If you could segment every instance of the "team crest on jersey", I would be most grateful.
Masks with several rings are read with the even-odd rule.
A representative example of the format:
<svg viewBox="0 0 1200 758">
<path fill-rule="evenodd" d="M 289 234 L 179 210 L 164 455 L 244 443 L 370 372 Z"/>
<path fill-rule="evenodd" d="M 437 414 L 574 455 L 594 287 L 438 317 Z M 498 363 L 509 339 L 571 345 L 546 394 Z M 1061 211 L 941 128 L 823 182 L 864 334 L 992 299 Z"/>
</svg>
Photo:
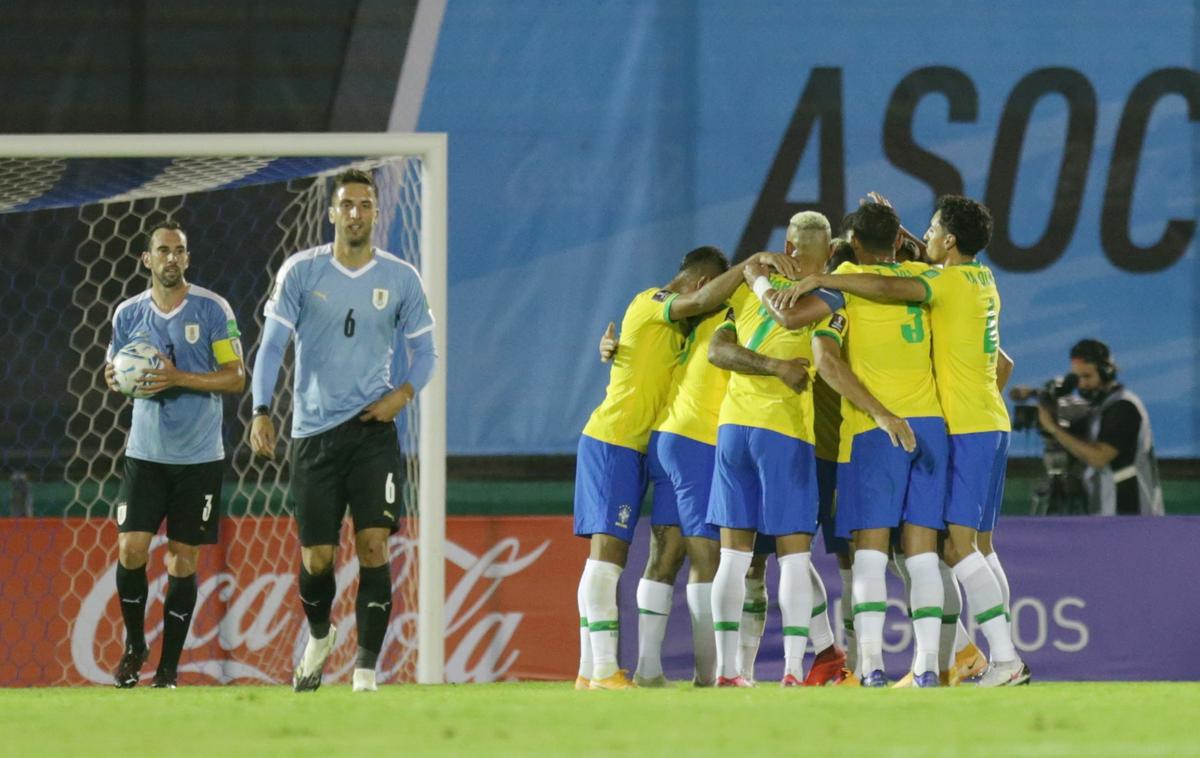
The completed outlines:
<svg viewBox="0 0 1200 758">
<path fill-rule="evenodd" d="M 389 298 L 389 292 L 387 289 L 379 288 L 374 288 L 372 296 L 372 303 L 377 310 L 383 310 L 387 305 Z"/>
<path fill-rule="evenodd" d="M 629 521 L 632 515 L 632 509 L 630 505 L 626 504 L 621 504 L 617 510 L 617 517 L 616 526 L 619 528 L 625 529 L 629 527 Z"/>
<path fill-rule="evenodd" d="M 200 325 L 197 323 L 185 323 L 184 335 L 186 340 L 189 344 L 194 344 L 198 342 L 200 338 Z"/>
<path fill-rule="evenodd" d="M 125 521 L 127 513 L 127 503 L 121 501 L 116 508 L 116 518 L 118 525 L 123 525 Z"/>
<path fill-rule="evenodd" d="M 829 327 L 837 332 L 842 333 L 846 325 L 846 319 L 844 315 L 839 313 L 834 315 L 829 322 Z"/>
</svg>

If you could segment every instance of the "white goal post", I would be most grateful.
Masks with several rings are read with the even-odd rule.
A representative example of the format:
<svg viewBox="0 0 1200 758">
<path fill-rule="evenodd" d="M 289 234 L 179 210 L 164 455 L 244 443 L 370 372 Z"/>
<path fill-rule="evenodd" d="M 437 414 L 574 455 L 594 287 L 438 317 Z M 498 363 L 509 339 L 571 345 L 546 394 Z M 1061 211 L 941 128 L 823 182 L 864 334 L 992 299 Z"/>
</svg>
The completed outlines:
<svg viewBox="0 0 1200 758">
<path fill-rule="evenodd" d="M 374 133 L 282 134 L 0 135 L 0 159 L 136 159 L 269 157 L 273 158 L 304 157 L 351 158 L 401 156 L 419 159 L 419 226 L 420 270 L 436 325 L 435 342 L 439 365 L 419 398 L 417 515 L 418 519 L 418 597 L 416 681 L 427 685 L 444 682 L 445 535 L 447 300 L 447 135 L 440 133 L 404 134 Z M 184 183 L 181 192 L 201 191 Z"/>
</svg>

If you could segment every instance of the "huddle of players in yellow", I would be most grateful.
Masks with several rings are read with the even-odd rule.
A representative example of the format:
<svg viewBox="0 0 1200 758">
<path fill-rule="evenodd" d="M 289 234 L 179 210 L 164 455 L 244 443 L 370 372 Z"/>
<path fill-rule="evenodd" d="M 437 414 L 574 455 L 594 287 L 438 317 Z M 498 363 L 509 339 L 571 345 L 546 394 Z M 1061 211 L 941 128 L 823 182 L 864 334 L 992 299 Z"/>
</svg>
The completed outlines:
<svg viewBox="0 0 1200 758">
<path fill-rule="evenodd" d="M 784 255 L 761 253 L 731 268 L 716 248 L 696 248 L 665 287 L 640 292 L 626 310 L 618 344 L 611 324 L 601 344 L 602 357 L 615 359 L 606 395 L 579 438 L 574 531 L 591 542 L 579 589 L 581 660 L 577 688 L 614 689 L 665 684 L 659 656 L 676 574 L 686 553 L 690 561 L 687 595 L 696 653 L 696 685 L 753 686 L 753 661 L 765 606 L 761 578 L 765 553 L 777 553 L 786 686 L 860 682 L 864 686 L 887 686 L 882 650 L 889 552 L 906 580 L 916 643 L 912 670 L 902 683 L 927 688 L 981 665 L 961 626 L 959 583 L 988 642 L 991 661 L 978 681 L 983 686 L 1023 684 L 1030 674 L 1012 645 L 1006 579 L 990 542 L 1000 504 L 1010 425 L 999 391 L 1012 366 L 999 346 L 1000 301 L 991 272 L 973 259 L 990 239 L 991 217 L 982 205 L 956 195 L 940 198 L 925 238 L 928 261 L 895 262 L 896 252 L 916 242 L 884 199 L 876 195 L 843 221 L 842 255 L 853 252 L 831 275 L 823 273 L 835 248 L 827 219 L 812 211 L 792 217 Z M 649 481 L 654 481 L 651 558 L 638 588 L 640 661 L 632 681 L 616 665 L 617 583 Z M 824 587 L 811 562 L 811 544 L 818 527 L 840 563 L 851 660 L 834 644 Z M 809 640 L 817 654 L 806 677 L 802 660 Z"/>
</svg>

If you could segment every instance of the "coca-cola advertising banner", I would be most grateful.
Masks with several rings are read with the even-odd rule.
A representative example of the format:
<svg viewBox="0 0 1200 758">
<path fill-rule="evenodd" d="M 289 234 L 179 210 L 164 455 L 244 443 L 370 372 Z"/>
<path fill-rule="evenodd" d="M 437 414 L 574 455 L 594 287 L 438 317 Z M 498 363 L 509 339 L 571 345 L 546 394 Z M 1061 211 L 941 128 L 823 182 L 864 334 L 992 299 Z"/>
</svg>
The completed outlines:
<svg viewBox="0 0 1200 758">
<path fill-rule="evenodd" d="M 1200 518 L 1013 518 L 1002 522 L 995 539 L 1012 586 L 1016 644 L 1040 680 L 1200 680 L 1200 661 L 1190 651 L 1191 633 L 1200 623 L 1200 590 L 1190 580 L 1200 539 Z M 507 679 L 570 679 L 575 674 L 578 651 L 576 588 L 587 544 L 572 535 L 570 517 L 456 518 L 448 519 L 446 554 L 446 671 L 448 682 L 484 682 Z M 0 686 L 106 683 L 120 654 L 123 635 L 114 583 L 116 532 L 113 523 L 100 519 L 14 519 L 0 522 Z M 197 611 L 181 662 L 182 682 L 190 684 L 287 682 L 307 635 L 296 591 L 298 548 L 290 518 L 240 518 L 222 522 L 222 546 L 202 550 Z M 391 542 L 396 609 L 380 661 L 381 681 L 409 681 L 415 660 L 415 608 L 404 600 L 415 562 L 414 545 L 399 536 Z M 331 682 L 347 679 L 355 651 L 353 595 L 358 568 L 350 550 L 344 550 L 334 614 L 340 639 L 326 676 Z M 621 663 L 631 667 L 636 662 L 636 585 L 647 555 L 648 524 L 642 519 L 621 586 Z M 683 590 L 686 572 L 681 573 L 664 649 L 664 667 L 671 678 L 690 679 L 692 663 L 688 615 Z M 904 616 L 901 585 L 891 576 L 886 646 L 890 674 L 905 671 L 911 654 L 911 627 Z M 146 676 L 156 659 L 165 587 L 165 542 L 159 537 L 152 547 L 147 629 L 152 655 Z M 771 608 L 756 675 L 766 682 L 780 675 L 782 646 L 773 560 L 768 572 Z M 818 546 L 816 556 L 835 612 L 842 591 L 835 564 Z"/>
<path fill-rule="evenodd" d="M 446 677 L 452 682 L 563 678 L 573 673 L 577 659 L 576 565 L 582 566 L 583 543 L 571 535 L 571 519 L 556 517 L 472 518 L 449 518 L 446 548 Z M 0 522 L 0 631 L 0 686 L 107 683 L 122 651 L 123 629 L 115 584 L 116 524 L 106 519 L 14 519 Z M 295 587 L 300 553 L 291 518 L 240 518 L 222 520 L 221 545 L 201 550 L 196 613 L 180 664 L 181 682 L 191 684 L 288 682 L 308 634 Z M 416 659 L 415 606 L 411 599 L 417 563 L 414 543 L 399 535 L 390 542 L 396 603 L 379 664 L 380 681 L 411 681 Z M 333 618 L 339 642 L 326 672 L 326 681 L 348 680 L 356 650 L 354 602 L 358 565 L 344 533 Z M 153 541 L 148 569 L 147 638 L 152 653 L 143 675 L 149 677 L 157 660 L 166 581 L 166 539 L 160 536 Z"/>
</svg>

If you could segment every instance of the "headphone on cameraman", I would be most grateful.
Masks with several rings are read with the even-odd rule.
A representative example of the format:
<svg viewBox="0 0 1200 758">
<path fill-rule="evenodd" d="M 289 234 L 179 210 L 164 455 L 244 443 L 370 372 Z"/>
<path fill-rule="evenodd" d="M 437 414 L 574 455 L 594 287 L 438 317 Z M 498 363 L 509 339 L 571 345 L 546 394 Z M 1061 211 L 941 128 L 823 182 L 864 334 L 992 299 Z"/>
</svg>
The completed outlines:
<svg viewBox="0 0 1200 758">
<path fill-rule="evenodd" d="M 1087 338 L 1080 341 L 1073 346 L 1070 352 L 1070 359 L 1078 359 L 1096 366 L 1100 381 L 1107 383 L 1116 379 L 1118 371 L 1116 364 L 1112 360 L 1110 350 L 1106 344 L 1094 339 Z"/>
</svg>

